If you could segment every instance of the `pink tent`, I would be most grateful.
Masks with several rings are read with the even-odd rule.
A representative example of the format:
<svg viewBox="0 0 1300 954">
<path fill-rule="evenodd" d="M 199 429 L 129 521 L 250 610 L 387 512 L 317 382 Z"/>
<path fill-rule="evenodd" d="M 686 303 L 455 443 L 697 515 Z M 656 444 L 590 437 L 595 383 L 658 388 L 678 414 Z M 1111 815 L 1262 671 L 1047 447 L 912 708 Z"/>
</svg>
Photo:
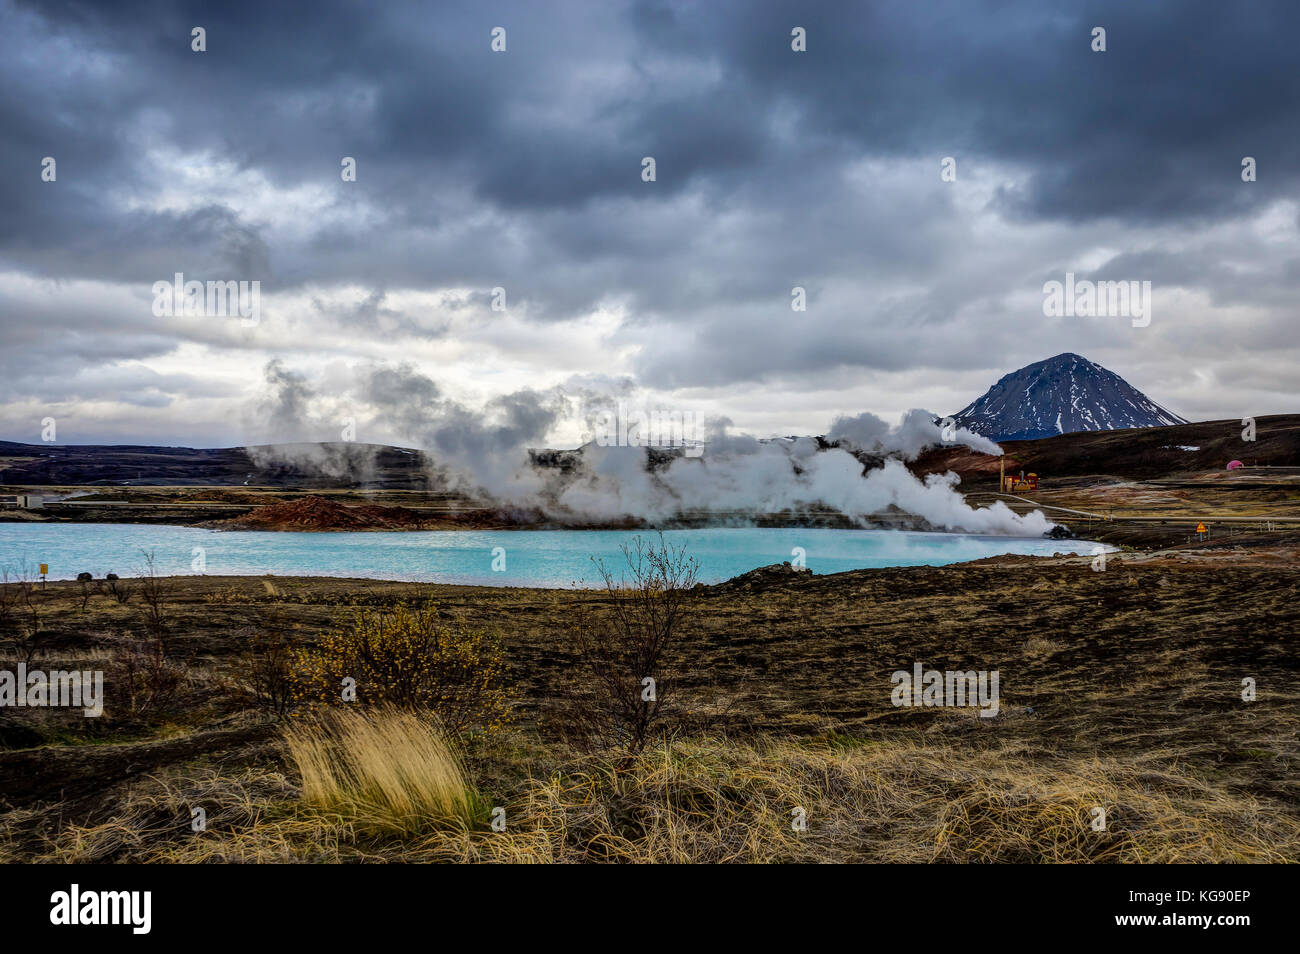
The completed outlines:
<svg viewBox="0 0 1300 954">
<path fill-rule="evenodd" d="M 1227 465 L 1227 470 L 1231 471 L 1242 467 L 1245 465 L 1239 460 L 1232 460 Z"/>
</svg>

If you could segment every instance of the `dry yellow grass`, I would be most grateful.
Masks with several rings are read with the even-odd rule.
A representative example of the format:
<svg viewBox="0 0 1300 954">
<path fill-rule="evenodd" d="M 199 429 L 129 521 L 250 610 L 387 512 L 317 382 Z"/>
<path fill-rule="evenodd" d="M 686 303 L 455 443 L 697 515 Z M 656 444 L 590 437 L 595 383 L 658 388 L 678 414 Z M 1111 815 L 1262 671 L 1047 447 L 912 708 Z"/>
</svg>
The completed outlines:
<svg viewBox="0 0 1300 954">
<path fill-rule="evenodd" d="M 334 742 L 312 734 L 299 764 L 307 767 L 300 798 L 293 778 L 262 770 L 225 778 L 215 775 L 155 781 L 131 794 L 122 815 L 105 825 L 63 831 L 36 861 L 196 861 L 617 862 L 1282 862 L 1300 859 L 1300 821 L 1284 808 L 1217 786 L 1154 757 L 1127 760 L 1058 758 L 1011 745 L 985 751 L 916 742 L 837 745 L 779 742 L 744 744 L 708 739 L 664 745 L 624 764 L 597 757 L 577 759 L 549 776 L 521 779 L 491 800 L 506 810 L 505 832 L 464 823 L 473 798 L 441 748 L 426 748 L 411 722 L 383 726 L 357 721 L 349 728 L 363 743 L 364 759 L 342 756 L 372 781 L 360 786 L 340 777 Z M 209 830 L 195 836 L 185 823 L 191 804 L 208 805 Z M 1106 831 L 1093 831 L 1094 808 L 1106 809 Z M 432 822 L 435 811 L 455 815 L 461 823 Z M 806 830 L 794 830 L 795 809 L 805 812 Z"/>
<path fill-rule="evenodd" d="M 300 774 L 303 805 L 357 822 L 364 828 L 410 835 L 434 824 L 470 825 L 477 811 L 477 799 L 465 776 L 457 755 L 432 724 L 415 713 L 393 709 L 382 709 L 369 713 L 337 710 L 288 727 L 284 734 L 288 755 Z"/>
</svg>

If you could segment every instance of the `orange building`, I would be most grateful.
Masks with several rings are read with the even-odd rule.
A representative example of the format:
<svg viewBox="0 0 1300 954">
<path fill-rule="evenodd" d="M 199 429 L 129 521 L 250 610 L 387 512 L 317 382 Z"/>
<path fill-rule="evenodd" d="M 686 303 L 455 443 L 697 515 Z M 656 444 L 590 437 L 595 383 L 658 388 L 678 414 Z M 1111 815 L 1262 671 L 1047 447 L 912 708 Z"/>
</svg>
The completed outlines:
<svg viewBox="0 0 1300 954">
<path fill-rule="evenodd" d="M 1004 473 L 1001 477 L 1003 492 L 1019 492 L 1036 490 L 1038 486 L 1038 476 L 1035 472 L 1026 474 L 1022 471 L 1017 475 L 1013 474 L 1009 475 Z"/>
</svg>

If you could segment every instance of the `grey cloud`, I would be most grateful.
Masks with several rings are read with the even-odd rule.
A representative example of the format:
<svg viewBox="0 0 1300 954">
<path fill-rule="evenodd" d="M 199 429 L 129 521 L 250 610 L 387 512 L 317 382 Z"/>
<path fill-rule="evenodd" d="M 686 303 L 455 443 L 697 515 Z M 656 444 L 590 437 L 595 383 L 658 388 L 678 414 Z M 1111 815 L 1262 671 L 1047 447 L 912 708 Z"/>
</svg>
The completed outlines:
<svg viewBox="0 0 1300 954">
<path fill-rule="evenodd" d="M 1170 381 L 1175 361 L 1255 360 L 1261 380 L 1277 380 L 1297 355 L 1285 329 L 1300 285 L 1296 253 L 1255 226 L 1292 204 L 1300 181 L 1300 80 L 1292 47 L 1300 18 L 1296 4 L 1100 0 L 1062 7 L 1024 2 L 908 4 L 725 2 L 358 4 L 336 0 L 303 10 L 261 3 L 11 2 L 0 3 L 0 273 L 141 288 L 181 270 L 190 277 L 262 279 L 267 293 L 308 289 L 319 304 L 295 347 L 275 345 L 285 369 L 338 343 L 340 329 L 403 348 L 490 321 L 485 296 L 500 284 L 521 321 L 554 326 L 606 305 L 627 309 L 613 342 L 642 348 L 630 363 L 638 387 L 720 389 L 756 382 L 800 393 L 829 375 L 910 372 L 921 382 L 998 375 L 1043 356 L 1076 349 L 1097 360 L 1163 350 Z M 99 323 L 66 311 L 35 335 L 32 315 L 0 310 L 9 401 L 41 374 L 40 393 L 114 400 L 109 377 L 75 379 L 80 368 L 158 359 L 189 343 L 246 363 L 262 339 L 113 318 L 106 307 Z M 1212 308 L 1250 309 L 1227 334 L 1203 314 L 1161 315 L 1143 340 L 1112 326 L 1045 324 L 1035 312 L 1036 287 L 1102 252 L 1099 274 L 1152 279 L 1160 289 L 1202 293 Z M 488 407 L 502 441 L 532 439 L 553 402 L 539 368 L 503 389 L 540 396 Z M 393 303 L 401 290 L 469 290 L 428 313 L 408 313 Z M 412 403 L 458 421 L 455 396 L 425 389 Z M 194 182 L 170 181 L 172 159 L 202 167 Z M 507 26 L 510 52 L 492 54 L 487 31 Z M 958 183 L 939 182 L 938 160 L 958 157 Z M 792 315 L 788 291 L 806 286 L 811 310 Z M 208 53 L 189 52 L 191 26 L 207 27 Z M 1241 156 L 1259 159 L 1259 182 L 1240 181 Z M 1091 26 L 1107 27 L 1108 52 L 1088 50 Z M 44 155 L 58 158 L 58 183 L 38 181 Z M 340 157 L 358 158 L 358 181 L 340 182 Z M 659 182 L 640 181 L 641 156 L 657 158 Z M 790 52 L 794 24 L 808 29 L 808 53 Z M 157 400 L 147 388 L 124 399 Z"/>
</svg>

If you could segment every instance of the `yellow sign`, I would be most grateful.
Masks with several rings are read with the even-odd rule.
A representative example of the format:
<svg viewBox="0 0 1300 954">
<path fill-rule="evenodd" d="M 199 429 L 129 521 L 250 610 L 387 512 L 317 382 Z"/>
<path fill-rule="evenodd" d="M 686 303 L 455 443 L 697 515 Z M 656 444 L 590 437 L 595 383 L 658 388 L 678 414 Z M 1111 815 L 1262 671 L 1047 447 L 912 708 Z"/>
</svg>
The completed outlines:
<svg viewBox="0 0 1300 954">
<path fill-rule="evenodd" d="M 1207 533 L 1207 528 L 1203 522 L 1198 522 L 1195 533 Z"/>
<path fill-rule="evenodd" d="M 40 574 L 44 576 L 44 575 L 48 575 L 48 564 L 42 563 L 40 565 Z"/>
</svg>

